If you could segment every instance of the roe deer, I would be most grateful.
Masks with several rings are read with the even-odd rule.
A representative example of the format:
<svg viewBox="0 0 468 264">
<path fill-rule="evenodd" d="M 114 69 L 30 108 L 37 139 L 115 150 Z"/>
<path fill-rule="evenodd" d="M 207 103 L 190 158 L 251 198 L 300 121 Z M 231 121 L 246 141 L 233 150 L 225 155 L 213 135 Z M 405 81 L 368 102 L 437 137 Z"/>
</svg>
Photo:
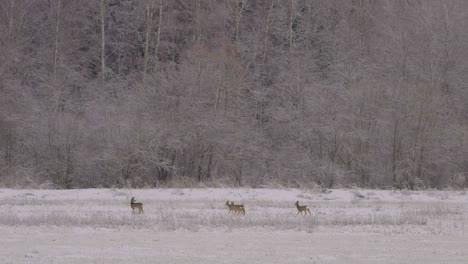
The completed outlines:
<svg viewBox="0 0 468 264">
<path fill-rule="evenodd" d="M 229 210 L 228 214 L 232 212 L 237 213 L 243 213 L 241 214 L 245 215 L 245 212 L 244 205 L 235 205 L 234 202 L 229 203 L 229 201 L 227 201 L 225 205 L 227 206 Z"/>
<path fill-rule="evenodd" d="M 231 206 L 232 206 L 234 211 L 238 213 L 243 213 L 241 214 L 245 215 L 245 211 L 244 206 L 243 204 L 235 205 L 233 201 L 231 201 Z"/>
<path fill-rule="evenodd" d="M 226 204 L 225 204 L 228 208 L 229 209 L 228 214 L 232 212 L 233 210 L 234 212 L 234 209 L 232 205 L 232 204 L 229 203 L 229 201 L 226 201 Z"/>
<path fill-rule="evenodd" d="M 300 212 L 302 215 L 303 211 L 305 214 L 303 215 L 307 215 L 307 211 L 310 215 L 311 213 L 309 209 L 308 209 L 306 205 L 299 205 L 299 201 L 296 201 L 295 205 L 298 211 L 299 212 L 295 215 L 297 216 Z"/>
<path fill-rule="evenodd" d="M 144 213 L 143 208 L 143 204 L 141 203 L 137 203 L 135 202 L 135 198 L 133 197 L 132 196 L 130 204 L 132 209 L 132 213 L 136 212 L 135 211 L 135 208 L 138 208 L 139 210 L 139 214 Z"/>
</svg>

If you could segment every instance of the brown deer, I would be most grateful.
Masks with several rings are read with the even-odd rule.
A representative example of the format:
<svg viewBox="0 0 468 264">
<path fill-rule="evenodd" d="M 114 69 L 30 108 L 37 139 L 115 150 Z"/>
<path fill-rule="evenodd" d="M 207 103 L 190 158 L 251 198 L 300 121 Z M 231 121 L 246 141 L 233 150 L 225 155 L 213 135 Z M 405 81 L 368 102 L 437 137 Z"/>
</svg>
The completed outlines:
<svg viewBox="0 0 468 264">
<path fill-rule="evenodd" d="M 245 212 L 244 205 L 235 205 L 234 202 L 229 203 L 229 201 L 227 201 L 225 205 L 227 206 L 229 210 L 228 214 L 232 212 L 237 213 L 243 213 L 241 214 L 245 215 Z"/>
<path fill-rule="evenodd" d="M 143 208 L 143 204 L 141 203 L 137 203 L 135 202 L 135 198 L 133 197 L 132 196 L 130 204 L 132 209 L 132 213 L 133 213 L 135 212 L 135 208 L 138 208 L 139 210 L 139 214 L 140 214 L 144 213 Z"/>
<path fill-rule="evenodd" d="M 296 201 L 295 205 L 298 211 L 299 212 L 295 215 L 297 216 L 300 212 L 302 215 L 303 211 L 305 214 L 303 215 L 307 215 L 307 211 L 310 215 L 311 213 L 309 209 L 306 205 L 299 205 L 299 201 Z"/>
<path fill-rule="evenodd" d="M 231 202 L 231 206 L 233 206 L 233 210 L 238 213 L 243 213 L 241 214 L 245 215 L 245 211 L 244 206 L 243 204 L 235 205 L 233 201 Z"/>
</svg>

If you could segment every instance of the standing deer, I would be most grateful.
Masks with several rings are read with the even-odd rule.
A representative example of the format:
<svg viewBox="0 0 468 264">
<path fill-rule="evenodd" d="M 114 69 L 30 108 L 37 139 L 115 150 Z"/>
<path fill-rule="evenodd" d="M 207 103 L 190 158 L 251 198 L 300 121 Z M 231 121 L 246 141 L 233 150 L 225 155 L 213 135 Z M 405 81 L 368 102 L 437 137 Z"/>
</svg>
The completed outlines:
<svg viewBox="0 0 468 264">
<path fill-rule="evenodd" d="M 132 196 L 130 204 L 132 209 L 132 213 L 136 212 L 135 211 L 135 208 L 138 208 L 139 210 L 139 214 L 144 213 L 143 208 L 143 204 L 141 203 L 137 203 L 135 202 L 135 198 L 133 197 Z"/>
<path fill-rule="evenodd" d="M 245 212 L 244 205 L 235 205 L 233 201 L 230 204 L 228 200 L 225 205 L 227 206 L 229 210 L 228 214 L 232 212 L 237 213 L 243 213 L 241 214 L 245 215 Z"/>
<path fill-rule="evenodd" d="M 299 201 L 296 201 L 295 205 L 298 211 L 299 212 L 295 215 L 297 216 L 300 212 L 302 215 L 303 211 L 305 214 L 303 215 L 307 215 L 307 211 L 310 215 L 311 213 L 309 209 L 306 205 L 299 205 Z"/>
<path fill-rule="evenodd" d="M 232 205 L 234 209 L 233 210 L 238 213 L 243 213 L 241 214 L 245 215 L 245 211 L 244 206 L 243 204 L 235 205 L 233 201 L 231 201 L 231 207 Z"/>
</svg>

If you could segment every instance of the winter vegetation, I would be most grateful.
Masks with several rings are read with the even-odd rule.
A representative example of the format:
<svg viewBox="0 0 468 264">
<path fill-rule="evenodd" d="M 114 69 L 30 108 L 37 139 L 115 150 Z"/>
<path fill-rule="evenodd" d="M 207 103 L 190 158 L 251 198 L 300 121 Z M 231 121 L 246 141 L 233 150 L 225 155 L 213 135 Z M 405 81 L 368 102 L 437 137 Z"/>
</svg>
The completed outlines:
<svg viewBox="0 0 468 264">
<path fill-rule="evenodd" d="M 0 185 L 6 187 L 48 188 L 233 186 L 338 187 L 359 186 L 363 187 L 409 189 L 468 187 L 468 2 L 464 0 L 441 1 L 365 0 L 287 0 L 174 0 L 0 0 Z M 14 211 L 0 217 L 3 225 L 13 220 L 28 225 L 45 221 L 72 224 L 66 213 L 20 220 Z M 256 221 L 236 219 L 232 223 L 241 226 L 258 226 L 268 218 L 259 201 L 247 213 L 260 214 Z M 332 225 L 335 221 L 380 223 L 391 220 L 363 216 L 357 219 L 324 218 L 309 226 Z M 84 225 L 97 226 L 110 212 L 93 216 L 79 215 Z M 210 212 L 206 217 L 216 225 L 227 217 Z M 297 220 L 284 219 L 269 224 L 294 227 Z M 147 225 L 148 217 L 138 219 L 136 225 Z M 426 214 L 405 208 L 415 215 L 426 219 Z M 396 222 L 405 221 L 405 215 L 393 215 Z M 114 219 L 116 225 L 128 223 L 129 219 Z M 174 228 L 186 225 L 183 221 L 174 223 Z M 176 202 L 164 206 L 175 207 Z"/>
<path fill-rule="evenodd" d="M 457 192 L 440 191 L 414 192 L 407 191 L 399 192 L 377 190 L 373 191 L 343 190 L 302 190 L 248 189 L 150 189 L 146 190 L 124 189 L 99 189 L 52 191 L 48 190 L 22 190 L 0 189 L 0 225 L 11 226 L 39 226 L 44 225 L 78 227 L 128 227 L 140 229 L 150 229 L 160 231 L 189 230 L 193 231 L 202 230 L 242 228 L 252 228 L 272 230 L 291 230 L 312 232 L 323 227 L 339 227 L 348 226 L 358 228 L 370 226 L 383 227 L 414 226 L 417 232 L 440 232 L 438 225 L 448 219 L 454 220 L 446 224 L 451 228 L 442 228 L 447 232 L 451 231 L 464 232 L 464 221 L 468 220 L 465 209 L 468 198 L 465 191 Z M 225 200 L 232 200 L 245 206 L 245 214 L 230 213 Z M 130 197 L 138 196 L 138 202 L 144 203 L 144 213 L 140 214 L 131 207 Z M 312 214 L 300 215 L 294 203 L 299 200 L 309 208 Z"/>
<path fill-rule="evenodd" d="M 36 0 L 0 0 L 0 245 L 0 263 L 426 263 L 466 263 L 468 238 L 468 85 L 468 0 Z"/>
<path fill-rule="evenodd" d="M 0 189 L 0 263 L 7 263 L 160 263 L 221 263 L 227 263 L 445 263 L 466 263 L 468 236 L 468 212 L 466 206 L 468 199 L 466 191 L 407 191 L 324 189 L 307 190 L 289 189 L 252 189 L 201 188 L 197 189 L 124 189 L 22 190 Z M 230 213 L 225 200 L 244 204 L 246 215 Z M 130 201 L 132 196 L 144 205 L 144 213 L 132 212 Z M 297 215 L 296 200 L 310 209 L 311 215 Z"/>
</svg>

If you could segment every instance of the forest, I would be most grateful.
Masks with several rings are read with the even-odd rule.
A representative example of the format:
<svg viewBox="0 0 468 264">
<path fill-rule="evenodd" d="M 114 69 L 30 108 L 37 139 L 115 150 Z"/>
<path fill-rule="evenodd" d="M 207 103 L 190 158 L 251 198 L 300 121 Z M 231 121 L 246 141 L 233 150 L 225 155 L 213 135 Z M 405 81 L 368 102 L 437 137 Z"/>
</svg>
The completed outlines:
<svg viewBox="0 0 468 264">
<path fill-rule="evenodd" d="M 266 187 L 323 188 L 349 187 L 413 189 L 438 188 L 468 188 L 468 59 L 468 1 L 462 0 L 196 0 L 0 0 L 0 187 L 59 188 L 132 187 L 136 188 L 245 186 L 256 188 Z"/>
</svg>

